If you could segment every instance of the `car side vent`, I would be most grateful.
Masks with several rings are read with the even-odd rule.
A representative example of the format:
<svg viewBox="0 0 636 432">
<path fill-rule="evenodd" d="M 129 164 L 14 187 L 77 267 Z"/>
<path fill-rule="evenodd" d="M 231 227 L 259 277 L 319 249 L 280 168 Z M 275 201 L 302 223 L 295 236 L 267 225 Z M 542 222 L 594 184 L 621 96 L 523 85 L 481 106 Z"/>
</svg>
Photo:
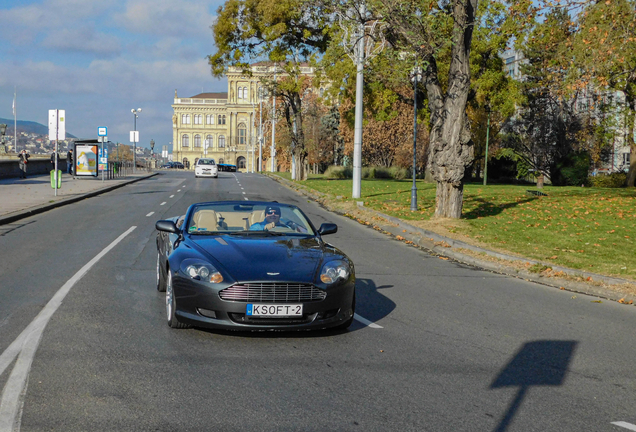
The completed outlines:
<svg viewBox="0 0 636 432">
<path fill-rule="evenodd" d="M 222 300 L 249 302 L 276 303 L 289 303 L 319 301 L 324 300 L 327 293 L 311 284 L 287 283 L 247 283 L 245 284 L 238 284 L 219 291 L 219 295 Z"/>
</svg>

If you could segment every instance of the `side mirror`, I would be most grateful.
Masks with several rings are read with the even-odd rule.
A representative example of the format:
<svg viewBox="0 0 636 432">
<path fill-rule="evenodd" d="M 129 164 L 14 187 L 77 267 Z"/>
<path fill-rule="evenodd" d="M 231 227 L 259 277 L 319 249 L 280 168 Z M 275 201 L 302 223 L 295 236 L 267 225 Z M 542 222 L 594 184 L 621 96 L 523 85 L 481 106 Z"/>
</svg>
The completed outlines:
<svg viewBox="0 0 636 432">
<path fill-rule="evenodd" d="M 336 233 L 338 229 L 337 225 L 333 223 L 323 223 L 320 227 L 318 231 L 318 232 L 321 236 L 324 235 Z"/>
<path fill-rule="evenodd" d="M 179 229 L 173 221 L 165 220 L 160 220 L 156 222 L 155 227 L 158 231 L 160 231 L 178 234 L 180 231 Z"/>
</svg>

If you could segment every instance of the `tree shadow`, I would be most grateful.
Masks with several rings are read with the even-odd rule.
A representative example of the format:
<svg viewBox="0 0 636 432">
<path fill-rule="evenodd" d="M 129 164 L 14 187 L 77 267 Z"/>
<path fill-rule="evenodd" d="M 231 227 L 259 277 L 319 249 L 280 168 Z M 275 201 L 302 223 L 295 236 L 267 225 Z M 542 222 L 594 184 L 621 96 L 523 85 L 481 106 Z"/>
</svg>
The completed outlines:
<svg viewBox="0 0 636 432">
<path fill-rule="evenodd" d="M 486 216 L 492 216 L 500 214 L 507 209 L 516 207 L 521 204 L 532 202 L 541 199 L 538 197 L 529 197 L 522 200 L 500 205 L 493 204 L 493 203 L 482 198 L 475 198 L 470 200 L 472 201 L 481 203 L 476 208 L 463 214 L 461 219 L 475 219 Z"/>
<path fill-rule="evenodd" d="M 504 368 L 490 386 L 491 389 L 510 387 L 518 387 L 518 391 L 498 425 L 493 431 L 502 432 L 506 431 L 520 407 L 527 392 L 531 386 L 562 386 L 576 347 L 577 341 L 544 340 L 526 343 L 517 353 Z"/>
</svg>

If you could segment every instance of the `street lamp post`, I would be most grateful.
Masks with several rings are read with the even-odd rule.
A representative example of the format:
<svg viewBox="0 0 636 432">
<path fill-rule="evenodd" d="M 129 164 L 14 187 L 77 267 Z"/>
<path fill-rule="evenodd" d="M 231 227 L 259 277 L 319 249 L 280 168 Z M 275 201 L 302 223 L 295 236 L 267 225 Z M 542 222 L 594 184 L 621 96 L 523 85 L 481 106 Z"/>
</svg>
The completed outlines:
<svg viewBox="0 0 636 432">
<path fill-rule="evenodd" d="M 487 171 L 488 155 L 489 135 L 489 131 L 490 117 L 491 111 L 490 106 L 486 106 L 487 116 L 488 114 L 487 126 L 486 147 L 485 153 L 484 170 L 484 176 L 483 185 L 486 186 L 487 184 Z"/>
<path fill-rule="evenodd" d="M 134 123 L 133 144 L 134 142 L 133 151 L 133 173 L 136 173 L 136 150 L 137 136 L 136 121 L 138 117 L 138 114 L 143 110 L 140 108 L 136 109 L 131 109 L 132 114 L 133 112 L 134 118 Z"/>
<path fill-rule="evenodd" d="M 411 71 L 411 79 L 414 85 L 414 127 L 413 150 L 412 184 L 411 197 L 411 211 L 417 211 L 417 194 L 416 177 L 417 155 L 417 87 L 418 81 L 421 80 L 422 74 L 422 70 L 418 65 Z"/>
<path fill-rule="evenodd" d="M 152 168 L 155 168 L 154 159 L 154 149 L 155 143 L 153 139 L 152 138 L 150 142 L 151 152 L 151 164 Z"/>
</svg>

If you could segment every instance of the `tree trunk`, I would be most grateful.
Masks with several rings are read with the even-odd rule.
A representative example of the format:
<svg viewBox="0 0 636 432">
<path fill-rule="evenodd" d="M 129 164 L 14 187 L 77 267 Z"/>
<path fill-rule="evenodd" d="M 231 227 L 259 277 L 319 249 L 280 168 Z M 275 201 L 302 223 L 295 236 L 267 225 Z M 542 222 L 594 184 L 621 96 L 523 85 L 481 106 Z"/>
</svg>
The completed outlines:
<svg viewBox="0 0 636 432">
<path fill-rule="evenodd" d="M 537 180 L 537 188 L 542 189 L 544 186 L 544 173 L 543 175 L 542 173 L 538 175 Z"/>
<path fill-rule="evenodd" d="M 447 94 L 442 94 L 435 58 L 431 55 L 424 73 L 431 114 L 430 149 L 430 167 L 434 178 L 437 183 L 435 218 L 461 218 L 463 202 L 463 180 L 466 167 L 472 163 L 474 152 L 473 144 L 471 140 L 470 125 L 466 112 L 466 106 L 470 85 L 470 51 L 474 21 L 478 0 L 458 1 L 453 1 L 454 28 Z"/>
<path fill-rule="evenodd" d="M 456 186 L 449 182 L 437 182 L 436 193 L 436 204 L 435 213 L 436 217 L 445 217 L 457 219 L 461 217 L 463 204 L 463 184 L 461 183 Z M 436 216 L 443 213 L 446 216 Z"/>
</svg>

